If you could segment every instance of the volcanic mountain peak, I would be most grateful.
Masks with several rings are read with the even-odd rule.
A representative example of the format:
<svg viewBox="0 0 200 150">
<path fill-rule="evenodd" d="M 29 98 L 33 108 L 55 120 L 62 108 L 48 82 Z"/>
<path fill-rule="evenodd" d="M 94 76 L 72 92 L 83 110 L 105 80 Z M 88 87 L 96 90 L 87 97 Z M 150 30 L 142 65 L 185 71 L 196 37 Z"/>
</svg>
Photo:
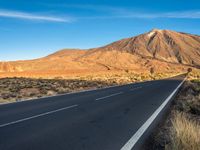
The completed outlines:
<svg viewBox="0 0 200 150">
<path fill-rule="evenodd" d="M 92 53 L 90 50 L 89 54 L 98 52 L 99 51 L 112 51 L 127 52 L 133 55 L 135 55 L 139 56 L 143 58 L 150 58 L 172 63 L 177 63 L 198 66 L 200 66 L 200 36 L 185 33 L 177 32 L 169 30 L 164 30 L 154 29 L 149 32 L 133 37 L 120 40 L 103 47 L 98 48 L 93 50 Z"/>
<path fill-rule="evenodd" d="M 155 28 L 150 31 L 159 32 L 163 31 L 164 30 L 160 29 Z"/>
<path fill-rule="evenodd" d="M 150 38 L 157 33 L 162 33 L 163 31 L 164 30 L 156 29 L 157 28 L 153 29 L 149 32 L 147 34 L 148 37 Z"/>
</svg>

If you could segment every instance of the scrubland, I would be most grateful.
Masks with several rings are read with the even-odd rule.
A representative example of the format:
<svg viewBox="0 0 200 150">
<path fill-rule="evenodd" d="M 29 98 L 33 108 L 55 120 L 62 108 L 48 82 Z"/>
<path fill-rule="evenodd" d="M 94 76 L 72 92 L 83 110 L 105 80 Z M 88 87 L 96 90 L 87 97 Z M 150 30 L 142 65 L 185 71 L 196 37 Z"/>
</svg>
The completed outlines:
<svg viewBox="0 0 200 150">
<path fill-rule="evenodd" d="M 93 75 L 78 76 L 68 77 L 64 79 L 63 77 L 58 76 L 54 78 L 50 79 L 34 78 L 21 78 L 17 77 L 9 78 L 1 78 L 0 81 L 0 103 L 12 102 L 17 101 L 28 99 L 31 99 L 41 97 L 67 93 L 72 92 L 90 89 L 94 89 L 106 87 L 116 85 L 121 85 L 129 83 L 150 80 L 160 79 L 175 75 L 177 73 L 170 73 L 166 74 L 160 73 L 142 73 L 138 74 L 130 72 L 122 72 L 118 73 L 98 74 L 97 75 L 91 74 Z"/>
</svg>

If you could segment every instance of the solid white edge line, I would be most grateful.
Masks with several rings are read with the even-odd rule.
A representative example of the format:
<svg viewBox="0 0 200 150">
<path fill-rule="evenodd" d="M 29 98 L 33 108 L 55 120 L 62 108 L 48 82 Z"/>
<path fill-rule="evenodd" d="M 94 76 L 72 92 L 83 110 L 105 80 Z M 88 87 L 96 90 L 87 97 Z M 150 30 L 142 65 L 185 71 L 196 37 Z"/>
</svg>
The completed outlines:
<svg viewBox="0 0 200 150">
<path fill-rule="evenodd" d="M 118 95 L 123 93 L 124 92 L 120 92 L 116 93 L 106 96 L 95 99 L 96 101 L 100 100 L 114 96 Z"/>
<path fill-rule="evenodd" d="M 167 98 L 160 106 L 151 116 L 137 131 L 129 140 L 121 149 L 122 150 L 131 150 L 135 145 L 140 138 L 148 128 L 155 119 L 159 114 L 162 110 L 167 104 L 174 95 L 178 90 L 184 82 L 187 79 L 185 78 L 177 87 Z"/>
<path fill-rule="evenodd" d="M 64 110 L 75 107 L 79 106 L 77 105 L 74 105 L 66 107 L 51 111 L 37 115 L 36 115 L 29 117 L 14 121 L 0 125 L 0 128 L 10 125 L 11 125 L 22 122 L 36 118 L 47 115 L 58 112 Z"/>
</svg>

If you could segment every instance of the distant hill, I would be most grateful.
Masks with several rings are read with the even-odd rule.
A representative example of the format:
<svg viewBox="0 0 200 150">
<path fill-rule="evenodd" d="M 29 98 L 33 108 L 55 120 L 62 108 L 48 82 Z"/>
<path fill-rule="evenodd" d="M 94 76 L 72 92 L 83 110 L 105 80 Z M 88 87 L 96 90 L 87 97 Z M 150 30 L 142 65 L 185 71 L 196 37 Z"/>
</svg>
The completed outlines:
<svg viewBox="0 0 200 150">
<path fill-rule="evenodd" d="M 184 33 L 167 30 L 152 29 L 154 30 L 134 37 L 123 39 L 102 47 L 87 50 L 69 49 L 62 50 L 45 57 L 33 60 L 16 61 L 6 62 L 0 62 L 0 72 L 4 73 L 4 74 L 12 72 L 14 73 L 23 72 L 57 72 L 80 73 L 87 72 L 121 70 L 131 70 L 137 72 L 143 72 L 148 71 L 152 67 L 159 72 L 166 71 L 182 70 L 189 66 L 198 67 L 200 66 L 200 36 Z"/>
</svg>

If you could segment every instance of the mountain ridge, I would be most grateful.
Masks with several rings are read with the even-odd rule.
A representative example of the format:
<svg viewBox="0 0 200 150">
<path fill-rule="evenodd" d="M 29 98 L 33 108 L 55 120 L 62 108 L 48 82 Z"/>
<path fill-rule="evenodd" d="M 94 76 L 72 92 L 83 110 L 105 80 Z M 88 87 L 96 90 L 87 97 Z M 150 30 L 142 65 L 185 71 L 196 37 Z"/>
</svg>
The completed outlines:
<svg viewBox="0 0 200 150">
<path fill-rule="evenodd" d="M 5 62 L 0 62 L 0 72 L 6 73 L 7 72 L 38 72 L 47 71 L 53 72 L 55 71 L 78 72 L 116 70 L 120 70 L 147 71 L 152 67 L 161 72 L 164 71 L 169 71 L 174 69 L 181 70 L 189 66 L 198 67 L 200 66 L 200 36 L 196 35 L 168 30 L 153 29 L 153 30 L 137 36 L 132 37 L 119 40 L 107 45 L 100 47 L 86 50 L 76 49 L 64 49 L 56 52 L 45 57 L 40 58 L 32 60 L 15 61 Z"/>
<path fill-rule="evenodd" d="M 116 50 L 125 51 L 133 54 L 142 56 L 143 57 L 147 57 L 154 58 L 167 61 L 168 62 L 179 63 L 189 65 L 200 65 L 200 53 L 200 36 L 184 33 L 167 30 L 162 30 L 154 29 L 149 32 L 133 37 L 120 40 L 99 48 L 95 49 L 95 51 L 102 50 Z M 197 44 L 194 48 L 189 42 Z M 188 57 L 191 53 L 192 55 L 193 53 L 192 58 L 188 58 Z M 181 42 L 180 39 L 185 39 L 187 40 Z M 196 57 L 194 54 L 198 54 L 198 58 L 194 58 Z M 186 51 L 187 47 L 189 49 Z M 183 47 L 186 46 L 186 48 Z"/>
</svg>

